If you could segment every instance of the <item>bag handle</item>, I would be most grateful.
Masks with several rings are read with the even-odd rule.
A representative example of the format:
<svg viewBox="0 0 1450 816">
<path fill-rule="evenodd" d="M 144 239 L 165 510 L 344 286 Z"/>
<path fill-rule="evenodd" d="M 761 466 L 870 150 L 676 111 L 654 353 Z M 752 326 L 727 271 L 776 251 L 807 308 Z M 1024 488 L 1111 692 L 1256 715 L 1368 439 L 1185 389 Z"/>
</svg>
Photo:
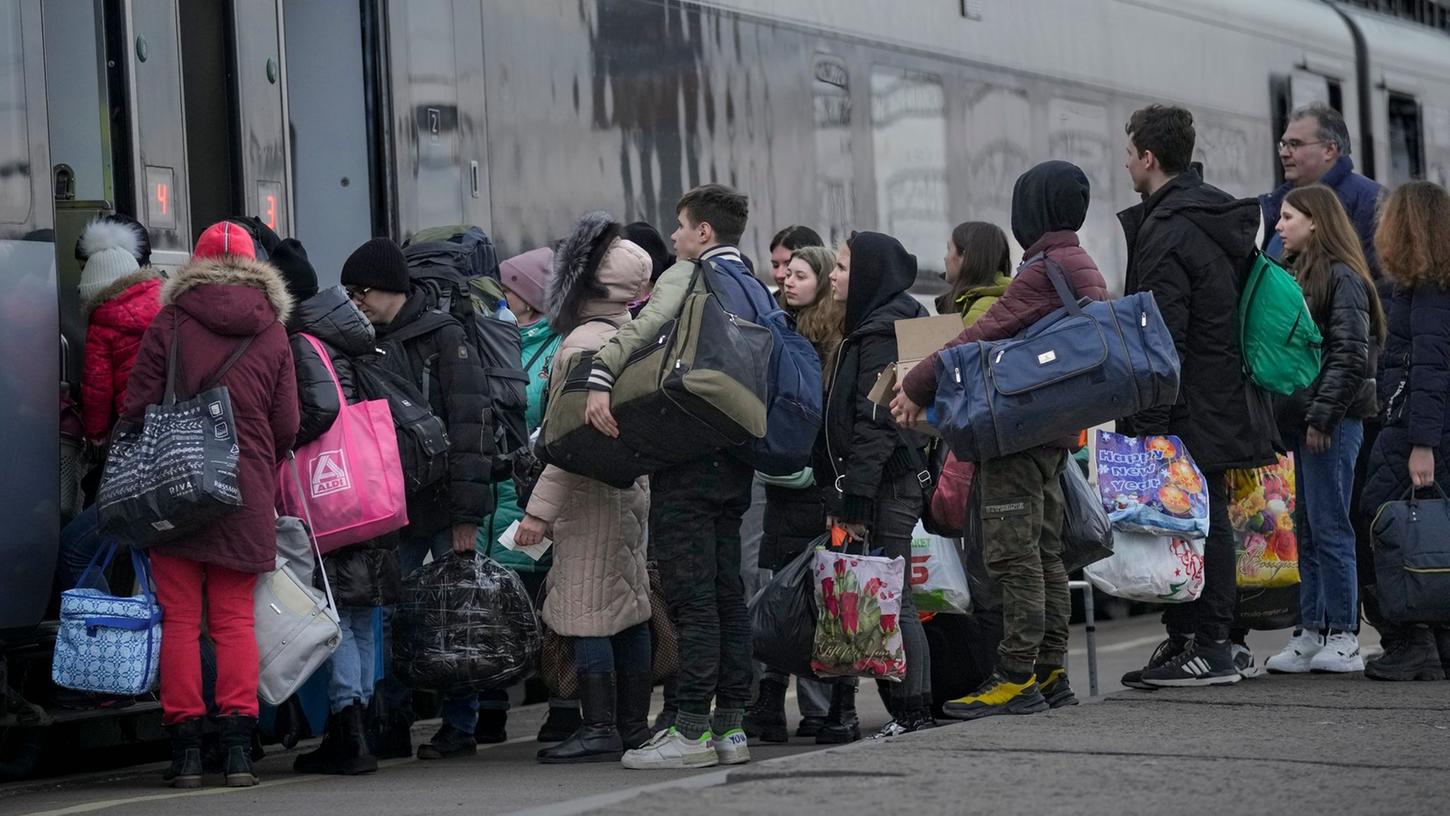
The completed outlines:
<svg viewBox="0 0 1450 816">
<path fill-rule="evenodd" d="M 167 377 L 163 403 L 168 406 L 174 405 L 177 400 L 176 386 L 180 376 L 179 348 L 180 342 L 180 317 L 178 312 L 173 311 L 173 333 L 168 351 Z M 237 345 L 218 370 L 204 381 L 198 393 L 204 392 L 216 386 L 248 349 L 256 336 L 248 336 Z"/>
<path fill-rule="evenodd" d="M 1080 316 L 1083 312 L 1078 296 L 1067 281 L 1061 267 L 1048 255 L 1044 252 L 1039 256 L 1044 263 L 1045 270 L 1056 291 L 1057 295 L 1072 316 Z"/>
<path fill-rule="evenodd" d="M 320 340 L 312 335 L 305 333 L 299 333 L 311 346 L 321 359 L 334 385 L 338 395 L 340 410 L 348 405 L 347 399 L 341 387 L 340 381 L 329 355 Z"/>
<path fill-rule="evenodd" d="M 1437 482 L 1433 482 L 1431 485 L 1419 488 L 1412 485 L 1402 496 L 1402 500 L 1407 501 L 1410 506 L 1417 506 L 1420 500 L 1419 491 L 1424 490 L 1433 490 L 1441 500 L 1450 500 L 1445 490 Z"/>
<path fill-rule="evenodd" d="M 103 572 L 111 565 L 119 547 L 119 541 L 113 537 L 108 537 L 107 541 L 93 556 L 77 580 L 74 588 L 78 589 L 88 587 L 95 574 Z M 148 557 L 135 547 L 129 547 L 129 553 L 136 578 L 140 584 L 142 596 L 150 609 L 160 610 L 152 588 L 153 580 Z"/>
<path fill-rule="evenodd" d="M 305 516 L 304 520 L 308 537 L 316 557 L 316 568 L 321 575 L 325 594 L 329 607 L 336 612 L 337 608 L 323 561 L 323 555 L 315 535 L 310 510 L 310 504 L 307 498 L 305 486 L 300 476 L 300 470 L 296 462 L 295 452 L 289 450 L 288 455 L 293 475 L 297 482 L 300 501 Z"/>
</svg>

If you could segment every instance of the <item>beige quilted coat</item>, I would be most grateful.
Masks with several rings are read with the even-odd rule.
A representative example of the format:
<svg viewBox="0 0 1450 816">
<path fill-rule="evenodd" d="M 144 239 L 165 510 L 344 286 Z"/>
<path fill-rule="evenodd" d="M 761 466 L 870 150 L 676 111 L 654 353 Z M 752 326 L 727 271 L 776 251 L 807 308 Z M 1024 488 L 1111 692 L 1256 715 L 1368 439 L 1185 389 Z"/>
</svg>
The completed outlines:
<svg viewBox="0 0 1450 816">
<path fill-rule="evenodd" d="M 649 509 L 648 480 L 642 476 L 630 489 L 619 490 L 597 481 L 549 466 L 543 472 L 528 503 L 527 512 L 552 526 L 554 563 L 547 577 L 548 590 L 542 612 L 545 623 L 558 634 L 573 637 L 609 636 L 651 619 L 644 533 Z M 586 300 L 578 311 L 581 324 L 567 335 L 554 359 L 551 370 L 560 377 L 580 353 L 600 349 L 630 317 L 627 304 L 638 296 L 651 268 L 649 256 L 631 242 L 616 240 L 601 262 L 595 275 L 607 292 L 606 298 Z"/>
</svg>

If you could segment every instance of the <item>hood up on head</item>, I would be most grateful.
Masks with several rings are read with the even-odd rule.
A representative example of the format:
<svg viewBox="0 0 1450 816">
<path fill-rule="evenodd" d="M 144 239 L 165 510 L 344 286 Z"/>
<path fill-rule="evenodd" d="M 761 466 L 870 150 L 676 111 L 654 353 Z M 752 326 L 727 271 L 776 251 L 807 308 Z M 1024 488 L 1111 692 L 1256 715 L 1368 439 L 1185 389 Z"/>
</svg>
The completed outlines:
<svg viewBox="0 0 1450 816">
<path fill-rule="evenodd" d="M 607 294 L 606 287 L 598 280 L 597 273 L 606 253 L 621 234 L 622 226 L 604 211 L 591 211 L 582 216 L 573 229 L 556 247 L 553 260 L 554 268 L 549 284 L 547 314 L 550 325 L 562 336 L 567 335 L 577 324 L 577 319 L 584 303 L 604 298 Z"/>
<path fill-rule="evenodd" d="M 375 329 L 351 299 L 343 287 L 335 286 L 320 291 L 311 297 L 296 304 L 295 312 L 287 323 L 289 331 L 306 333 L 314 336 L 348 356 L 364 355 L 376 350 Z"/>
<path fill-rule="evenodd" d="M 846 307 L 845 328 L 848 334 L 857 329 L 871 313 L 900 294 L 906 292 L 915 281 L 917 274 L 917 260 L 893 236 L 872 232 L 858 232 L 850 243 L 850 278 Z"/>
<path fill-rule="evenodd" d="M 173 277 L 167 280 L 162 289 L 162 305 L 176 305 L 214 333 L 229 336 L 249 336 L 257 334 L 276 321 L 286 323 L 292 313 L 293 301 L 280 274 L 269 264 L 231 254 L 204 258 L 194 258 Z"/>
<path fill-rule="evenodd" d="M 1058 231 L 1078 231 L 1085 221 L 1090 199 L 1090 183 L 1084 171 L 1069 162 L 1053 160 L 1038 164 L 1019 177 L 1015 183 L 1012 204 L 1012 230 L 1015 238 L 1024 250 L 1029 249 L 1046 233 Z"/>
</svg>

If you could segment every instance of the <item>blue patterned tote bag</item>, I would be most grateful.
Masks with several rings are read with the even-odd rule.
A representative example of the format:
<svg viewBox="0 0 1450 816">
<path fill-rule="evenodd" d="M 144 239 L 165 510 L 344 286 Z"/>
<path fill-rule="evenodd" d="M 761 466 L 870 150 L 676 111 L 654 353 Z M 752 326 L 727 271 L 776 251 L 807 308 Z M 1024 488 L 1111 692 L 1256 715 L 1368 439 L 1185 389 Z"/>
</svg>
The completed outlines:
<svg viewBox="0 0 1450 816">
<path fill-rule="evenodd" d="M 111 539 L 94 557 L 73 589 L 65 590 L 61 595 L 60 622 L 54 651 L 52 678 L 57 686 L 80 691 L 127 696 L 143 694 L 156 687 L 159 672 L 162 611 L 155 598 L 148 557 L 135 548 L 130 548 L 130 555 L 140 587 L 140 594 L 128 597 L 113 596 L 91 586 L 93 578 L 108 567 L 116 554 L 117 542 Z"/>
</svg>

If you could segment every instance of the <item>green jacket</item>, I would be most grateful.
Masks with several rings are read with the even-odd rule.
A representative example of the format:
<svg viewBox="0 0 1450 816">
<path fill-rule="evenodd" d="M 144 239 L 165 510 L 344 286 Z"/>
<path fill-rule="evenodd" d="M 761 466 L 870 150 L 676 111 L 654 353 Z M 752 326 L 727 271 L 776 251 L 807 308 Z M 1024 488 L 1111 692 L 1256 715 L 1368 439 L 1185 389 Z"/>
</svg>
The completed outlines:
<svg viewBox="0 0 1450 816">
<path fill-rule="evenodd" d="M 1008 276 L 1002 275 L 993 284 L 970 288 L 957 298 L 956 304 L 966 326 L 971 326 L 989 310 L 1005 292 L 1012 279 Z"/>
<path fill-rule="evenodd" d="M 498 544 L 498 538 L 513 522 L 522 520 L 524 513 L 518 505 L 518 498 L 512 479 L 493 484 L 496 501 L 496 511 L 484 519 L 477 536 L 477 550 L 495 561 L 520 573 L 546 572 L 552 563 L 552 550 L 537 562 L 525 555 L 519 554 Z M 522 346 L 521 364 L 527 364 L 526 371 L 528 376 L 526 420 L 530 433 L 541 424 L 545 406 L 549 368 L 562 340 L 544 318 L 531 325 L 521 328 Z"/>
</svg>

